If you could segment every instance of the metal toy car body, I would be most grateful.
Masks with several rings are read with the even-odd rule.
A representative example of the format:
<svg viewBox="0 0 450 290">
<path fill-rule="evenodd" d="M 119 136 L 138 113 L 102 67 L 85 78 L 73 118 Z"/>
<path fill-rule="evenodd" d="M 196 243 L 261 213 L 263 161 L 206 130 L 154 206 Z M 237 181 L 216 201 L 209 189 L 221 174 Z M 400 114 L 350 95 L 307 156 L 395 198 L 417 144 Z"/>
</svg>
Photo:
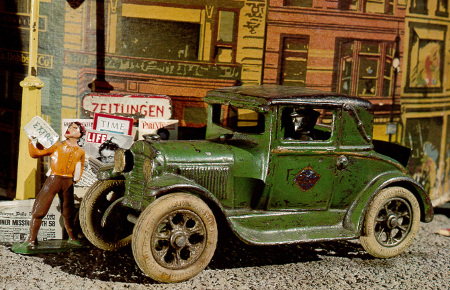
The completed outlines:
<svg viewBox="0 0 450 290">
<path fill-rule="evenodd" d="M 107 250 L 114 250 L 131 242 L 135 260 L 143 272 L 153 279 L 164 282 L 179 282 L 193 277 L 206 267 L 214 254 L 218 237 L 217 219 L 222 219 L 240 239 L 249 244 L 268 245 L 359 238 L 364 248 L 375 257 L 387 258 L 400 254 L 412 243 L 420 221 L 429 222 L 433 219 L 433 209 L 425 190 L 412 179 L 405 168 L 409 158 L 410 150 L 398 145 L 372 140 L 372 104 L 366 100 L 333 93 L 294 87 L 262 85 L 225 88 L 208 92 L 204 100 L 208 105 L 206 140 L 188 141 L 162 141 L 152 135 L 134 143 L 130 150 L 116 151 L 114 167 L 104 167 L 98 175 L 99 181 L 91 187 L 83 200 L 80 211 L 80 220 L 85 235 L 95 246 Z"/>
</svg>

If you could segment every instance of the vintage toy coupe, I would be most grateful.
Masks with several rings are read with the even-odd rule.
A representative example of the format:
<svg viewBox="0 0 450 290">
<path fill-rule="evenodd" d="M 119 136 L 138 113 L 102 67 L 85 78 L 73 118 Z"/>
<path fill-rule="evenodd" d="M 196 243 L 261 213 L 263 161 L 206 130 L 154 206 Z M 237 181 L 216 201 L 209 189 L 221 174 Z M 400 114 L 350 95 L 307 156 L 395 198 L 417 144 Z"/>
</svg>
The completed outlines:
<svg viewBox="0 0 450 290">
<path fill-rule="evenodd" d="M 227 225 L 237 237 L 248 244 L 268 245 L 350 239 L 358 238 L 366 251 L 375 257 L 386 258 L 400 254 L 412 243 L 420 222 L 430 222 L 433 218 L 433 209 L 425 190 L 412 179 L 405 168 L 409 158 L 410 150 L 398 145 L 372 140 L 372 104 L 366 100 L 333 93 L 294 87 L 264 85 L 223 88 L 208 92 L 204 100 L 208 105 L 206 140 L 188 141 L 161 141 L 157 136 L 149 135 L 143 140 L 135 142 L 129 150 L 116 150 L 114 167 L 103 167 L 98 174 L 98 180 L 88 191 L 81 204 L 80 221 L 84 234 L 93 245 L 106 250 L 114 250 L 131 243 L 134 257 L 141 270 L 152 279 L 163 282 L 179 282 L 193 277 L 207 266 L 215 251 L 221 225 Z"/>
</svg>

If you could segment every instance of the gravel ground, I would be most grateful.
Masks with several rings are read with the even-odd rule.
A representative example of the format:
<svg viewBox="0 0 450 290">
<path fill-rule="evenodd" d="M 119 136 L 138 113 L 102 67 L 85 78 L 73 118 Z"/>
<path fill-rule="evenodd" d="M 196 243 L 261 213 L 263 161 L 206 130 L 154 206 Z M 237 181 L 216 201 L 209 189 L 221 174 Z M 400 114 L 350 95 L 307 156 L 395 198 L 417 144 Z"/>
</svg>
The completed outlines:
<svg viewBox="0 0 450 290">
<path fill-rule="evenodd" d="M 450 228 L 450 207 L 448 203 L 445 207 L 437 208 L 435 218 L 432 223 L 421 225 L 413 245 L 403 254 L 387 260 L 373 258 L 364 252 L 358 241 L 347 241 L 281 246 L 259 247 L 245 245 L 234 239 L 227 240 L 218 250 L 208 268 L 195 277 L 188 281 L 171 285 L 159 284 L 144 276 L 135 264 L 130 247 L 117 252 L 106 252 L 93 248 L 83 251 L 31 256 L 21 256 L 10 251 L 10 244 L 0 244 L 0 289 L 7 289 L 152 289 L 286 289 L 290 288 L 303 289 L 450 289 L 450 238 L 436 234 L 439 229 Z"/>
</svg>

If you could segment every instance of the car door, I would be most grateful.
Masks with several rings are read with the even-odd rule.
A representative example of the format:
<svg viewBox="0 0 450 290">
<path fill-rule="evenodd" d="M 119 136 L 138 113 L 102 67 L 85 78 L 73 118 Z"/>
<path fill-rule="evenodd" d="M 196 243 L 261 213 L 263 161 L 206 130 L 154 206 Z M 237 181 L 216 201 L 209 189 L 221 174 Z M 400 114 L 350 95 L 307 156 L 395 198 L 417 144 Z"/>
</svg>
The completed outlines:
<svg viewBox="0 0 450 290">
<path fill-rule="evenodd" d="M 269 160 L 269 172 L 266 184 L 270 186 L 267 208 L 273 210 L 291 209 L 308 210 L 323 210 L 328 207 L 333 190 L 337 157 L 335 153 L 338 133 L 337 127 L 339 108 L 335 107 L 313 107 L 287 105 L 278 107 L 278 122 Z M 312 109 L 320 114 L 314 125 L 313 132 L 310 137 L 305 138 L 297 131 L 294 118 L 300 114 L 311 113 Z"/>
</svg>

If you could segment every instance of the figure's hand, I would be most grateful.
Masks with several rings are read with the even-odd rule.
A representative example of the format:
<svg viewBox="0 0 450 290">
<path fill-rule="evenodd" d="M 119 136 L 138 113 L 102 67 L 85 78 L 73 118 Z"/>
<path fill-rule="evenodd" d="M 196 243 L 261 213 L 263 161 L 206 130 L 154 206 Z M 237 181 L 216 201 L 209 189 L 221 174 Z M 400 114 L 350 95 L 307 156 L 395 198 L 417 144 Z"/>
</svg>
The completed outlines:
<svg viewBox="0 0 450 290">
<path fill-rule="evenodd" d="M 36 136 L 32 135 L 28 137 L 30 138 L 32 145 L 33 143 L 33 146 L 37 148 L 37 143 L 38 141 Z"/>
</svg>

